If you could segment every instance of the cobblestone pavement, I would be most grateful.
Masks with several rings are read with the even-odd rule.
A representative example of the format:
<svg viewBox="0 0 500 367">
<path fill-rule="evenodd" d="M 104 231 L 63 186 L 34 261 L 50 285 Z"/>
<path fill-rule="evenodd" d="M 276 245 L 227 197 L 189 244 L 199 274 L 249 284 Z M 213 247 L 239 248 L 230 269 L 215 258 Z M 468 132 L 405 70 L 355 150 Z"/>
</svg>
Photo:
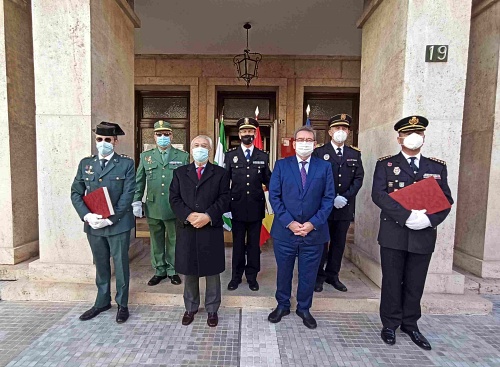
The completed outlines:
<svg viewBox="0 0 500 367">
<path fill-rule="evenodd" d="M 487 316 L 461 316 L 425 315 L 418 324 L 433 346 L 433 350 L 428 353 L 415 346 L 406 335 L 398 332 L 396 346 L 386 346 L 379 338 L 380 324 L 377 314 L 315 312 L 319 327 L 315 330 L 308 330 L 293 312 L 278 324 L 270 324 L 267 320 L 268 310 L 225 308 L 220 309 L 220 322 L 218 328 L 209 328 L 206 324 L 206 315 L 202 309 L 188 328 L 180 324 L 183 308 L 162 306 L 131 306 L 131 317 L 127 323 L 119 325 L 114 322 L 116 307 L 87 322 L 78 321 L 78 316 L 90 306 L 80 303 L 45 303 L 0 301 L 0 366 L 156 366 L 343 366 L 500 366 L 500 296 L 488 296 L 494 303 L 494 312 Z"/>
</svg>

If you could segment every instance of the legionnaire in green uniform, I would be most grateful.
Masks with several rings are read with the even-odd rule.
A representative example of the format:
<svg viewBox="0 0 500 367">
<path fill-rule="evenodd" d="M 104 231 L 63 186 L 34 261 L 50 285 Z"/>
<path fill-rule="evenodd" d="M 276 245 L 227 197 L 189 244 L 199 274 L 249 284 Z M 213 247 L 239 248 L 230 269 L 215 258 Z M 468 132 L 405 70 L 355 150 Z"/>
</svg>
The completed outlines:
<svg viewBox="0 0 500 367">
<path fill-rule="evenodd" d="M 117 292 L 115 299 L 118 306 L 116 322 L 121 323 L 126 322 L 129 316 L 128 306 L 129 284 L 129 259 L 130 231 L 135 227 L 135 221 L 131 208 L 135 187 L 134 161 L 129 157 L 115 153 L 114 149 L 118 141 L 116 136 L 125 134 L 118 124 L 101 122 L 94 131 L 96 135 L 96 146 L 99 154 L 82 159 L 80 163 L 73 183 L 71 187 L 71 200 L 80 218 L 85 222 L 84 227 L 91 248 L 96 269 L 96 283 L 98 290 L 97 296 L 94 306 L 80 316 L 80 320 L 88 320 L 111 308 L 111 302 L 110 285 L 111 279 L 110 256 L 112 256 L 115 270 Z M 102 219 L 100 215 L 90 212 L 83 200 L 83 196 L 102 187 L 107 187 L 115 214 L 106 219 Z"/>
<path fill-rule="evenodd" d="M 145 212 L 150 232 L 151 246 L 151 259 L 152 265 L 155 270 L 155 275 L 149 280 L 148 285 L 153 286 L 158 284 L 164 279 L 168 277 L 175 286 L 182 283 L 175 269 L 175 261 L 176 217 L 169 204 L 169 188 L 173 177 L 173 173 L 176 168 L 189 163 L 189 153 L 172 147 L 171 143 L 173 137 L 170 123 L 160 120 L 154 124 L 154 136 L 157 147 L 141 153 L 136 176 L 136 189 L 133 203 L 132 203 L 134 215 L 138 217 L 142 217 L 142 199 L 147 185 Z"/>
</svg>

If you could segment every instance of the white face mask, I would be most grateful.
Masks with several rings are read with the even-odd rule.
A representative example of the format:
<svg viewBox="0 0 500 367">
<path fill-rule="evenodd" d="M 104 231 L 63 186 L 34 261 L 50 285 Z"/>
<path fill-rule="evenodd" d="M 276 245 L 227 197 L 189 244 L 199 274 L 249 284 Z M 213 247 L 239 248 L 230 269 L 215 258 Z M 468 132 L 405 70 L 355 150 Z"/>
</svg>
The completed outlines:
<svg viewBox="0 0 500 367">
<path fill-rule="evenodd" d="M 347 139 L 347 135 L 348 135 L 345 131 L 341 130 L 337 130 L 333 135 L 333 138 L 336 143 L 342 143 Z"/>
<path fill-rule="evenodd" d="M 298 155 L 303 157 L 308 156 L 313 152 L 314 148 L 314 142 L 296 142 L 296 152 Z"/>
<path fill-rule="evenodd" d="M 420 148 L 423 144 L 424 140 L 424 137 L 416 133 L 413 133 L 406 137 L 405 137 L 403 141 L 403 145 L 407 148 L 411 150 L 416 150 Z"/>
<path fill-rule="evenodd" d="M 202 163 L 208 160 L 208 153 L 209 153 L 208 149 L 201 147 L 197 147 L 192 149 L 192 154 L 194 161 L 199 162 L 197 163 Z"/>
</svg>

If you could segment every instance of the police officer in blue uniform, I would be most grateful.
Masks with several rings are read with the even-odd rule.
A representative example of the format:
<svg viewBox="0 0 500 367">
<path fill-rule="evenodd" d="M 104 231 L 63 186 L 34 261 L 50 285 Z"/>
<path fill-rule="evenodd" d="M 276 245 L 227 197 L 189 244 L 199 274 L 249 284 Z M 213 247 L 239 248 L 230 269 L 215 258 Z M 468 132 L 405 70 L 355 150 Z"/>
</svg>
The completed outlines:
<svg viewBox="0 0 500 367">
<path fill-rule="evenodd" d="M 241 145 L 227 152 L 225 156 L 225 168 L 229 171 L 231 180 L 231 206 L 233 241 L 232 268 L 232 278 L 228 285 L 228 290 L 236 290 L 242 279 L 244 272 L 251 291 L 259 291 L 259 286 L 257 279 L 257 275 L 260 270 L 260 248 L 259 243 L 262 220 L 265 216 L 265 198 L 262 185 L 268 186 L 271 175 L 269 167 L 269 157 L 267 153 L 257 148 L 253 144 L 256 130 L 259 125 L 257 120 L 252 118 L 241 118 L 237 123 Z"/>
<path fill-rule="evenodd" d="M 348 230 L 351 222 L 354 218 L 355 198 L 363 183 L 364 173 L 360 150 L 353 146 L 348 146 L 344 144 L 348 136 L 352 122 L 352 117 L 347 114 L 339 114 L 332 117 L 329 121 L 329 134 L 332 138 L 331 142 L 316 149 L 312 155 L 331 163 L 335 185 L 336 196 L 333 209 L 328 219 L 330 238 L 330 245 L 326 244 L 316 280 L 315 291 L 320 293 L 323 289 L 323 282 L 330 284 L 337 290 L 347 292 L 347 287 L 338 279 Z"/>
<path fill-rule="evenodd" d="M 89 320 L 111 308 L 111 298 L 110 289 L 111 277 L 110 256 L 113 260 L 116 280 L 116 295 L 115 300 L 118 305 L 118 310 L 116 318 L 116 323 L 125 323 L 129 317 L 128 304 L 130 271 L 129 270 L 129 259 L 130 231 L 136 226 L 131 206 L 135 189 L 135 172 L 134 161 L 129 157 L 115 153 L 114 149 L 118 141 L 117 136 L 126 135 L 117 123 L 101 122 L 94 131 L 96 135 L 96 146 L 99 153 L 81 160 L 73 183 L 71 187 L 71 200 L 78 214 L 84 223 L 84 230 L 87 235 L 96 268 L 96 283 L 98 291 L 94 306 L 79 317 L 81 321 Z M 115 214 L 105 219 L 89 210 L 83 200 L 83 196 L 102 187 L 107 187 Z"/>
<path fill-rule="evenodd" d="M 450 214 L 450 208 L 434 214 L 426 214 L 424 210 L 407 210 L 392 198 L 389 194 L 431 176 L 435 178 L 450 204 L 454 204 L 448 184 L 446 163 L 440 159 L 424 157 L 420 152 L 425 139 L 425 131 L 429 121 L 423 116 L 408 116 L 395 123 L 394 129 L 398 132 L 398 142 L 402 147 L 400 154 L 379 158 L 375 168 L 372 191 L 372 200 L 381 209 L 378 239 L 380 246 L 382 277 L 380 316 L 383 326 L 381 337 L 386 344 L 393 345 L 396 341 L 395 331 L 399 326 L 403 332 L 409 335 L 412 341 L 422 349 L 431 350 L 431 345 L 420 332 L 417 323 L 421 315 L 420 301 L 424 290 L 426 277 L 437 235 L 437 226 Z"/>
</svg>

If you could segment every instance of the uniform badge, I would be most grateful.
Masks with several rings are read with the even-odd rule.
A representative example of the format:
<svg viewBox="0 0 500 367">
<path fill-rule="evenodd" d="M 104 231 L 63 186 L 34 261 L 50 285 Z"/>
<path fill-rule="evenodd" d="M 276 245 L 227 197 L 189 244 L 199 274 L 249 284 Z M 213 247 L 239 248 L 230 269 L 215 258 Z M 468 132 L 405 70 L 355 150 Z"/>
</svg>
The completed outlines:
<svg viewBox="0 0 500 367">
<path fill-rule="evenodd" d="M 149 164 L 153 163 L 152 162 L 152 157 L 151 156 L 147 156 L 146 158 L 145 156 L 145 159 L 148 163 Z"/>
<path fill-rule="evenodd" d="M 325 159 L 323 160 L 329 160 L 330 156 L 329 154 L 325 154 L 323 158 Z"/>
<path fill-rule="evenodd" d="M 85 173 L 91 175 L 89 174 L 94 174 L 94 172 L 92 170 L 92 166 L 86 165 L 85 168 Z"/>
<path fill-rule="evenodd" d="M 393 170 L 393 171 L 395 175 L 399 175 L 401 171 L 402 170 L 398 167 L 395 167 Z"/>
<path fill-rule="evenodd" d="M 392 162 L 388 162 L 387 165 L 388 167 L 392 167 Z"/>
<path fill-rule="evenodd" d="M 388 182 L 388 187 L 391 188 L 393 187 L 393 182 L 391 181 Z"/>
<path fill-rule="evenodd" d="M 233 159 L 233 162 L 236 163 L 238 162 L 238 158 L 236 155 Z"/>
<path fill-rule="evenodd" d="M 400 188 L 404 187 L 404 182 L 399 182 L 399 186 Z"/>
</svg>

